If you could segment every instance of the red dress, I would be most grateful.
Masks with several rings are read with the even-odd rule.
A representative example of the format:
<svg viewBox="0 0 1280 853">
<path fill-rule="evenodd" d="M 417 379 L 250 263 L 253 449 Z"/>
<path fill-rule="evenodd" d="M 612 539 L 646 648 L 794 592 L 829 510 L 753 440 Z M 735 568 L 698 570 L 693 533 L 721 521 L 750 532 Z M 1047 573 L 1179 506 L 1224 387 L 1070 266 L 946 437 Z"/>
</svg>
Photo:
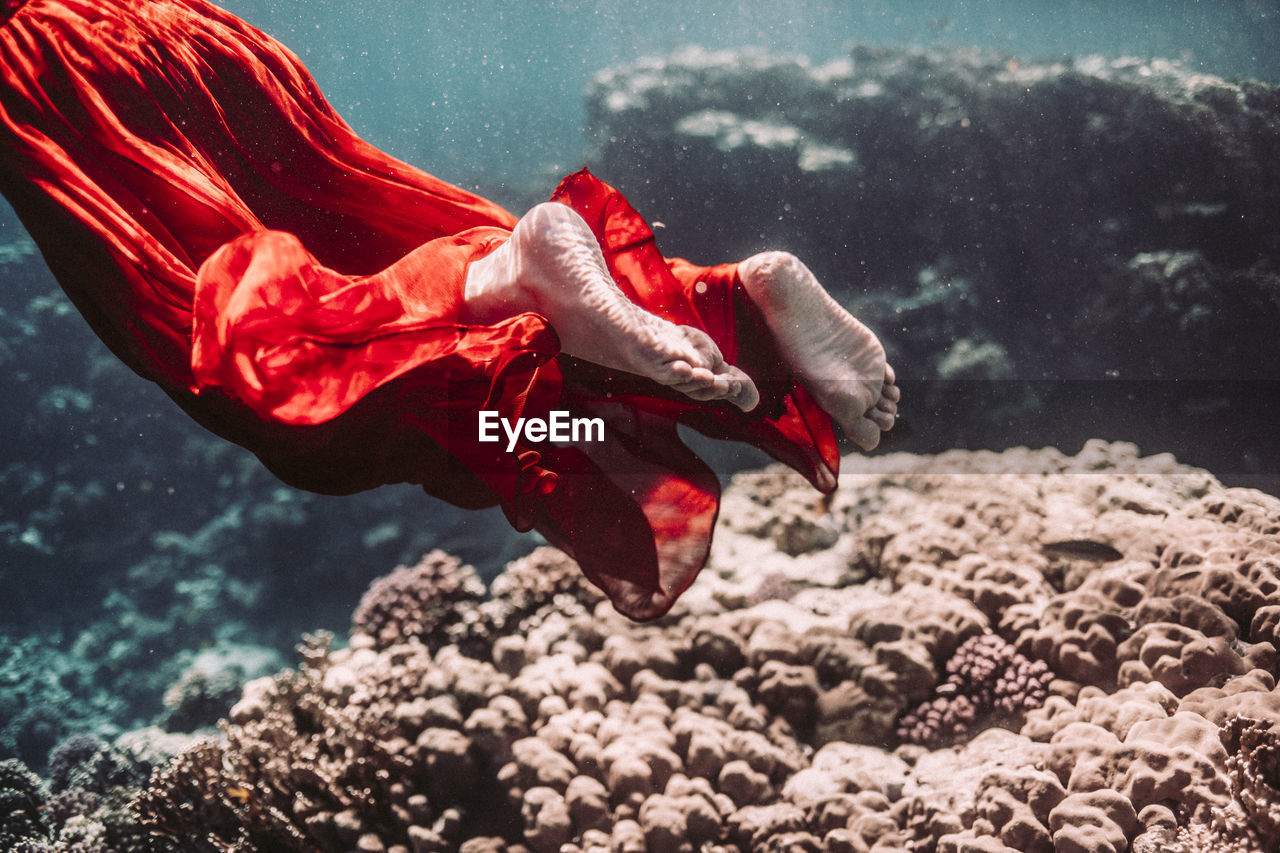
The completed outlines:
<svg viewBox="0 0 1280 853">
<path fill-rule="evenodd" d="M 663 614 L 705 563 L 720 496 L 716 476 L 675 435 L 677 418 L 708 435 L 750 442 L 797 469 L 824 492 L 833 489 L 838 462 L 831 421 L 786 371 L 732 264 L 709 268 L 661 257 L 648 227 L 620 194 L 584 171 L 566 178 L 552 198 L 576 209 L 594 229 L 617 283 L 637 304 L 676 323 L 702 328 L 761 387 L 762 406 L 745 415 L 727 403 L 697 403 L 652 382 L 566 357 L 545 318 L 528 312 L 489 326 L 463 325 L 459 313 L 467 265 L 503 243 L 517 219 L 495 204 L 399 162 L 364 142 L 335 114 L 297 58 L 276 41 L 204 0 L 7 0 L 0 10 L 0 185 L 66 292 L 104 342 L 139 374 L 156 382 L 201 425 L 253 451 L 280 479 L 302 488 L 336 495 L 406 481 L 461 507 L 501 506 L 516 529 L 536 529 L 572 555 L 621 612 L 639 620 Z M 478 413 L 493 409 L 506 418 L 547 416 L 552 409 L 605 420 L 605 441 L 564 445 L 479 442 Z"/>
</svg>

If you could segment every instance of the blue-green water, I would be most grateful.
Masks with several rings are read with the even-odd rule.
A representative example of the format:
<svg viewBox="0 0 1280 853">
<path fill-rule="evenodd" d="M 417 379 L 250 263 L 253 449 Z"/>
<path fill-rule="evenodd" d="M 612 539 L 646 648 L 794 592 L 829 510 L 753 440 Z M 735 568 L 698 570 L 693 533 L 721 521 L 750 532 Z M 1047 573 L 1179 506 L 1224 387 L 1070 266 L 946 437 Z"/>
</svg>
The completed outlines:
<svg viewBox="0 0 1280 853">
<path fill-rule="evenodd" d="M 1211 74 L 1280 80 L 1280 6 L 1269 0 L 1075 0 L 1061 3 L 1018 0 L 972 0 L 956 2 L 814 0 L 733 2 L 650 0 L 589 3 L 570 0 L 423 2 L 416 0 L 227 0 L 225 7 L 276 36 L 302 57 L 336 107 L 359 132 L 385 150 L 450 180 L 479 187 L 502 201 L 541 197 L 554 185 L 554 176 L 577 168 L 582 158 L 583 88 L 599 69 L 688 45 L 719 49 L 752 47 L 783 54 L 801 54 L 817 65 L 843 54 L 851 43 L 902 45 L 960 45 L 986 47 L 1033 60 L 1094 53 L 1178 59 Z"/>
</svg>

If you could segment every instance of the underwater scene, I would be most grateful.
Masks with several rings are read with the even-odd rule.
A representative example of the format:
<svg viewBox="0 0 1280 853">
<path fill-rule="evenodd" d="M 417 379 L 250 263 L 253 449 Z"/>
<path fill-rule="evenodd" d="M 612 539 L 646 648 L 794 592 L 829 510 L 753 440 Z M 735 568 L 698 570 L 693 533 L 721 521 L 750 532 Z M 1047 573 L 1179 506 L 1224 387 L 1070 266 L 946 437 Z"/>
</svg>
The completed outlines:
<svg viewBox="0 0 1280 853">
<path fill-rule="evenodd" d="M 110 26 L 87 0 L 0 3 L 0 431 L 0 851 L 79 853 L 294 851 L 413 853 L 726 853 L 730 851 L 1242 853 L 1280 851 L 1280 9 L 1273 0 L 696 2 L 222 0 L 113 0 Z M 579 221 L 618 291 L 714 356 L 674 380 L 618 365 L 613 349 L 547 311 L 487 318 L 472 288 L 507 248 L 574 231 Z M 199 394 L 205 334 L 232 349 L 234 293 L 175 335 L 147 331 L 166 304 L 155 246 L 202 299 L 231 248 L 282 265 L 294 243 L 254 247 L 219 218 L 242 203 L 269 229 L 300 234 L 299 272 L 269 280 L 243 322 L 287 326 L 303 350 L 237 349 Z M 127 70 L 90 98 L 96 54 L 53 35 L 44 65 L 26 59 L 43 21 L 171 74 L 181 101 L 209 97 L 233 142 L 224 151 L 158 89 L 125 97 Z M 460 189 L 440 256 L 416 254 L 420 197 L 392 189 L 357 210 L 327 166 L 347 156 L 367 185 L 429 186 L 379 151 Z M 381 269 L 409 270 L 395 309 L 435 310 L 412 282 L 447 279 L 470 303 L 438 322 L 382 322 Z M 220 165 L 188 192 L 231 198 L 215 217 L 174 203 L 171 163 Z M 319 401 L 350 394 L 337 417 L 252 408 L 295 380 Z M 587 415 L 547 443 L 514 433 L 499 413 Z M 78 105 L 110 101 L 138 155 L 99 143 L 112 129 Z M 224 58 L 249 69 L 280 116 L 236 96 Z M 370 148 L 334 143 L 320 94 Z M 193 54 L 186 36 L 226 41 L 213 22 L 245 36 L 216 55 Z M 365 354 L 360 370 L 383 377 L 354 391 L 335 378 Z M 75 168 L 57 173 L 32 153 L 57 143 Z M 315 79 L 299 77 L 260 40 L 277 39 Z M 339 226 L 289 227 L 326 203 Z M 149 367 L 172 346 L 192 357 L 169 373 Z M 320 341 L 309 317 L 347 331 Z M 469 239 L 486 248 L 445 270 Z M 286 180 L 290 205 L 262 214 Z M 258 266 L 226 278 L 242 295 Z M 253 362 L 243 393 L 226 377 Z"/>
</svg>

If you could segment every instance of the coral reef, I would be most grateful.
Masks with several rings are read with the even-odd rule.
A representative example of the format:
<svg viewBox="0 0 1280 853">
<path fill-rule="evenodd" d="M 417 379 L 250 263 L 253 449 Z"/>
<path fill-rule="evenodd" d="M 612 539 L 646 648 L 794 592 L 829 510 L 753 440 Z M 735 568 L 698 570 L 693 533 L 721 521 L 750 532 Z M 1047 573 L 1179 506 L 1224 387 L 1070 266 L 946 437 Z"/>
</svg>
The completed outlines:
<svg viewBox="0 0 1280 853">
<path fill-rule="evenodd" d="M 1254 265 L 1262 256 L 1275 259 L 1280 171 L 1269 153 L 1280 138 L 1277 88 L 1262 82 L 1217 79 L 1174 62 L 1091 56 L 1046 63 L 971 49 L 854 47 L 847 56 L 815 69 L 801 58 L 746 52 L 709 53 L 695 48 L 599 72 L 587 94 L 594 166 L 620 182 L 638 208 L 663 221 L 677 255 L 738 258 L 744 233 L 836 270 L 860 269 L 873 280 L 904 285 L 900 296 L 918 300 L 937 282 L 969 331 L 910 336 L 911 364 L 974 361 L 980 349 L 996 369 L 1086 365 L 1078 375 L 1100 376 L 1095 360 L 1129 375 L 1199 377 L 1208 369 L 1189 338 L 1214 347 L 1217 376 L 1271 376 L 1277 353 L 1263 329 L 1275 323 L 1274 274 Z M 1104 272 L 1111 283 L 1082 300 L 1073 282 Z M 705 208 L 736 228 L 717 231 L 702 228 Z M 1075 326 L 1108 352 L 1071 346 Z M 944 348 L 964 337 L 972 337 L 965 355 Z M 1000 304 L 992 297 L 1016 292 L 1019 305 Z M 914 320 L 936 312 L 908 303 Z M 929 344 L 940 348 L 927 359 L 913 356 Z M 1068 321 L 1046 331 L 1044 315 Z M 1005 315 L 1026 308 L 1022 324 Z"/>
<path fill-rule="evenodd" d="M 51 779 L 47 787 L 18 760 L 0 761 L 0 844 L 11 853 L 175 853 L 181 846 L 159 836 L 142 825 L 130 802 L 147 779 L 149 767 L 92 735 L 76 735 L 56 746 L 49 758 Z"/>
<path fill-rule="evenodd" d="M 1248 822 L 1267 846 L 1273 849 L 1280 847 L 1280 724 L 1273 720 L 1268 722 L 1237 716 L 1226 723 L 1221 732 L 1221 740 L 1228 754 L 1227 765 L 1233 795 L 1240 804 Z"/>
<path fill-rule="evenodd" d="M 363 596 L 352 618 L 352 631 L 369 636 L 381 646 L 388 646 L 400 641 L 417 638 L 437 648 L 446 644 L 462 645 L 471 642 L 471 627 L 464 619 L 486 595 L 485 587 L 472 567 L 438 550 L 433 550 L 413 567 L 399 567 L 389 575 L 375 580 Z"/>
<path fill-rule="evenodd" d="M 46 838 L 48 830 L 46 817 L 43 812 L 47 795 L 40 779 L 32 773 L 20 761 L 9 759 L 0 762 L 0 843 L 8 850 L 16 849 L 25 842 Z"/>
<path fill-rule="evenodd" d="M 558 549 L 541 546 L 528 555 L 507 565 L 490 585 L 491 601 L 483 609 L 495 632 L 502 634 L 527 633 L 538 626 L 550 608 L 554 613 L 565 616 L 588 612 L 605 599 L 603 593 L 586 579 L 575 562 Z"/>
<path fill-rule="evenodd" d="M 369 638 L 379 649 L 416 638 L 433 650 L 449 645 L 457 646 L 470 656 L 489 657 L 493 643 L 510 634 L 533 635 L 547 618 L 559 620 L 587 613 L 607 598 L 587 580 L 575 562 L 558 549 L 543 546 L 508 564 L 486 591 L 474 568 L 436 549 L 411 568 L 402 566 L 371 584 L 352 617 L 352 634 Z M 500 648 L 491 651 L 500 658 L 517 650 L 509 643 L 500 643 Z"/>
<path fill-rule="evenodd" d="M 1029 659 L 996 634 L 982 634 L 965 640 L 946 664 L 948 678 L 938 689 L 938 697 L 903 715 L 898 725 L 898 736 L 902 741 L 929 746 L 946 746 L 965 737 L 982 714 L 1006 719 L 1018 717 L 1041 706 L 1046 698 L 1053 675 L 1043 661 Z"/>
<path fill-rule="evenodd" d="M 36 768 L 42 765 L 51 748 L 73 731 L 118 731 L 119 720 L 128 716 L 124 701 L 95 682 L 95 667 L 87 662 L 65 654 L 38 638 L 30 637 L 14 640 L 0 635 L 0 755 L 13 756 Z"/>
<path fill-rule="evenodd" d="M 278 671 L 282 666 L 281 656 L 273 649 L 245 644 L 222 644 L 201 650 L 193 655 L 179 654 L 175 660 L 189 660 L 179 677 L 166 688 L 162 698 L 165 709 L 158 723 L 166 730 L 176 732 L 191 732 L 214 725 L 225 716 L 239 698 L 242 688 L 247 681 Z"/>
<path fill-rule="evenodd" d="M 188 749 L 157 773 L 138 801 L 147 824 L 191 850 L 534 851 L 989 851 L 1266 849 L 1275 816 L 1275 726 L 1280 725 L 1273 628 L 1267 616 L 1280 499 L 1219 485 L 1210 475 L 1163 456 L 1141 458 L 1131 445 L 1092 442 L 1073 458 L 1054 450 L 846 459 L 854 467 L 830 501 L 815 505 L 798 476 L 776 468 L 740 475 L 729 488 L 710 567 L 671 614 L 653 625 L 628 623 L 602 602 L 567 601 L 571 562 L 546 550 L 519 562 L 493 584 L 502 596 L 457 608 L 487 628 L 452 646 L 448 619 L 435 634 L 377 638 L 358 633 L 340 650 L 319 639 L 304 648 L 299 670 L 249 683 L 219 738 Z M 911 743 L 913 708 L 948 692 L 969 698 L 974 714 L 952 745 Z M 800 519 L 835 534 L 828 547 L 796 549 L 774 532 Z M 758 600 L 760 577 L 785 598 Z M 1179 670 L 1163 658 L 1191 645 Z M 1085 651 L 1100 682 L 1081 679 Z"/>
</svg>

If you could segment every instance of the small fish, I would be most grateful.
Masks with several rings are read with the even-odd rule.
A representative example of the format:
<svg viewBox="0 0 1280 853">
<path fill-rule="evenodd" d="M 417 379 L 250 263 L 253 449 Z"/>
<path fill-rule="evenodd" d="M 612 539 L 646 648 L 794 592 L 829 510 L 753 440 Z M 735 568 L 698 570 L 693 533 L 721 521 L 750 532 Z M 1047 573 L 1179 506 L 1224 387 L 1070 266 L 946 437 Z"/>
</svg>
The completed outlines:
<svg viewBox="0 0 1280 853">
<path fill-rule="evenodd" d="M 225 793 L 232 799 L 242 804 L 247 804 L 250 800 L 252 795 L 250 791 L 243 787 L 234 785 L 226 788 Z"/>
<path fill-rule="evenodd" d="M 1124 554 L 1106 543 L 1080 539 L 1078 540 L 1066 540 L 1042 544 L 1042 551 L 1049 556 L 1098 562 L 1109 562 L 1122 559 Z"/>
</svg>

